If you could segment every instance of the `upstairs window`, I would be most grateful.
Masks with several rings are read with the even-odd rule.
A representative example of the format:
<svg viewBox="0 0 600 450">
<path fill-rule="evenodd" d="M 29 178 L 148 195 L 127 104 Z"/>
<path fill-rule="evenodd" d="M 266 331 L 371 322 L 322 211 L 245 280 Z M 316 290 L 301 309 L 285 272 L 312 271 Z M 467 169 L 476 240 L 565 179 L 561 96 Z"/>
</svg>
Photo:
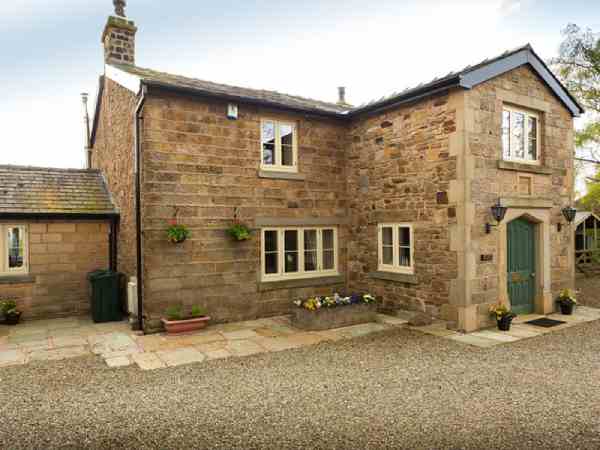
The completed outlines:
<svg viewBox="0 0 600 450">
<path fill-rule="evenodd" d="M 297 136 L 295 124 L 291 123 L 265 119 L 261 123 L 261 168 L 267 170 L 288 171 L 293 172 L 297 172 Z"/>
<path fill-rule="evenodd" d="M 2 258 L 0 261 L 0 275 L 24 274 L 28 272 L 27 228 L 22 225 L 0 225 L 0 251 Z"/>
<path fill-rule="evenodd" d="M 318 228 L 308 227 L 306 228 L 274 228 L 262 230 L 262 275 L 263 281 L 271 281 L 287 279 L 337 275 L 337 228 Z"/>
<path fill-rule="evenodd" d="M 378 229 L 378 259 L 379 257 L 378 269 L 382 271 L 406 273 L 414 273 L 414 268 L 413 254 L 414 244 L 412 225 L 408 224 L 379 224 Z"/>
<path fill-rule="evenodd" d="M 528 163 L 533 164 L 538 164 L 540 160 L 539 137 L 539 116 L 534 113 L 505 106 L 503 109 L 502 128 L 502 140 L 503 156 L 504 160 Z"/>
</svg>

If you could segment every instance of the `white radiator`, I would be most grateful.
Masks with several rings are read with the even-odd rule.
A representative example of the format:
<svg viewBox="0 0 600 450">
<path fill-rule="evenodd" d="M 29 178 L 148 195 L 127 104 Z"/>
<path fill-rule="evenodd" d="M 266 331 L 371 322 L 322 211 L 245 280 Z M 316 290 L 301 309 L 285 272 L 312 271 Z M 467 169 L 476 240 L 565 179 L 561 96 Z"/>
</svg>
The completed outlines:
<svg viewBox="0 0 600 450">
<path fill-rule="evenodd" d="M 127 288 L 128 309 L 129 315 L 137 316 L 137 309 L 138 305 L 137 298 L 137 277 L 131 277 L 128 283 Z"/>
</svg>

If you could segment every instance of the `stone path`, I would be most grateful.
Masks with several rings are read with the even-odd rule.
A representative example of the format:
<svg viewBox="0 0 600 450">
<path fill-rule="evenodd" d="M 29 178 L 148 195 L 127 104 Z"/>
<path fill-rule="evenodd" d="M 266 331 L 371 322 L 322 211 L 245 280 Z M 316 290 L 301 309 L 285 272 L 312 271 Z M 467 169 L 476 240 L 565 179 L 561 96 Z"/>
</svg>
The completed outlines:
<svg viewBox="0 0 600 450">
<path fill-rule="evenodd" d="M 550 333 L 590 321 L 600 320 L 600 309 L 578 306 L 574 311 L 573 315 L 567 316 L 557 313 L 546 316 L 534 314 L 523 315 L 519 316 L 514 320 L 510 330 L 506 332 L 493 328 L 478 331 L 466 334 L 446 329 L 446 322 L 437 322 L 431 325 L 419 327 L 408 327 L 411 329 L 417 330 L 424 333 L 448 339 L 465 344 L 484 348 L 513 342 Z M 566 323 L 550 328 L 545 328 L 524 323 L 542 317 L 563 321 Z"/>
<path fill-rule="evenodd" d="M 109 367 L 121 367 L 135 364 L 144 371 L 223 358 L 245 356 L 260 353 L 273 352 L 313 345 L 323 341 L 347 339 L 406 325 L 406 321 L 393 316 L 377 315 L 377 323 L 369 323 L 319 332 L 307 332 L 293 328 L 287 316 L 282 316 L 250 321 L 209 326 L 206 330 L 178 336 L 169 336 L 162 334 L 139 336 L 132 332 L 126 321 L 96 324 L 87 318 L 71 318 L 26 322 L 14 327 L 0 326 L 0 366 L 16 365 L 38 360 L 56 360 L 92 354 L 100 355 Z"/>
<path fill-rule="evenodd" d="M 132 332 L 127 322 L 116 322 L 97 324 L 86 318 L 71 318 L 25 322 L 14 327 L 0 326 L 0 367 L 23 364 L 33 361 L 62 359 L 94 354 L 103 358 L 109 367 L 122 367 L 134 364 L 144 371 L 223 358 L 246 356 L 268 352 L 275 352 L 318 344 L 319 342 L 349 339 L 397 327 L 407 326 L 407 321 L 402 318 L 378 314 L 376 322 L 316 332 L 308 332 L 291 327 L 288 315 L 235 323 L 213 325 L 202 331 L 178 336 L 169 336 L 162 334 L 139 336 Z M 489 329 L 467 334 L 463 334 L 447 329 L 445 322 L 437 322 L 432 325 L 408 328 L 464 344 L 485 348 L 514 342 L 600 319 L 600 309 L 578 306 L 572 316 L 553 314 L 548 317 L 564 321 L 564 324 L 551 328 L 543 328 L 523 323 L 544 316 L 536 315 L 527 315 L 516 318 L 509 332 L 502 332 L 496 329 Z"/>
</svg>

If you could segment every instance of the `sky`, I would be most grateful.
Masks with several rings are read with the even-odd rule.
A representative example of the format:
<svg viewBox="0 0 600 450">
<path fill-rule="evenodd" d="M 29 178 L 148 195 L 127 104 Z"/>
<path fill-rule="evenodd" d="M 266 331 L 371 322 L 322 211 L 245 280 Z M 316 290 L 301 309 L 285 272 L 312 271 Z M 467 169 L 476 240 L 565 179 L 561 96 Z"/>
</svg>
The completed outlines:
<svg viewBox="0 0 600 450">
<path fill-rule="evenodd" d="M 127 0 L 126 15 L 138 25 L 136 41 L 136 63 L 140 66 L 235 85 L 277 91 L 330 101 L 337 100 L 337 86 L 347 86 L 347 101 L 357 105 L 421 83 L 529 42 L 543 59 L 556 56 L 562 38 L 561 31 L 569 22 L 600 31 L 600 6 L 589 0 L 379 0 L 373 3 L 362 0 L 215 0 Z M 99 76 L 103 73 L 103 54 L 100 39 L 107 18 L 113 11 L 112 0 L 5 0 L 0 3 L 0 155 L 0 163 L 55 167 L 84 167 L 84 140 L 81 92 L 90 92 L 90 116 L 93 111 Z"/>
</svg>

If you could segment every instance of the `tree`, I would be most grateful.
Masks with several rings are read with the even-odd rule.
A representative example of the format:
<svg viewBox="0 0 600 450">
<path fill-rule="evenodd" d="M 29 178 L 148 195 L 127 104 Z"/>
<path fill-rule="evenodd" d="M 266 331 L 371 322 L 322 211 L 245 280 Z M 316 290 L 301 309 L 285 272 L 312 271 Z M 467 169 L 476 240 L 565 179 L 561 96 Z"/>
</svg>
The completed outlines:
<svg viewBox="0 0 600 450">
<path fill-rule="evenodd" d="M 596 164 L 596 176 L 586 179 L 587 193 L 579 202 L 586 208 L 598 208 L 600 204 L 600 36 L 589 29 L 583 30 L 575 24 L 569 24 L 563 31 L 564 39 L 560 46 L 558 57 L 553 59 L 551 63 L 561 81 L 578 100 L 586 110 L 586 120 L 582 128 L 576 131 L 575 142 L 577 152 L 576 156 L 578 172 L 586 172 L 581 166 L 588 163 Z"/>
</svg>

